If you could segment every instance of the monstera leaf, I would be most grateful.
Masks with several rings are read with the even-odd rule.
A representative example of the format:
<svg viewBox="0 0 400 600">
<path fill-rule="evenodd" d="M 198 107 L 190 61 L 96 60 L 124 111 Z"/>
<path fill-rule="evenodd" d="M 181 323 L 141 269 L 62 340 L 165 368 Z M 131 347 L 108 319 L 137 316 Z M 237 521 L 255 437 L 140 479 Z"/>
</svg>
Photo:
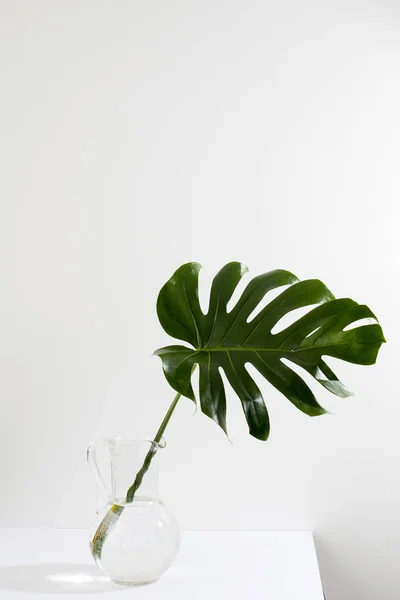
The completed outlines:
<svg viewBox="0 0 400 600">
<path fill-rule="evenodd" d="M 312 375 L 322 385 L 337 396 L 345 397 L 351 395 L 322 358 L 326 355 L 361 365 L 375 364 L 378 351 L 384 340 L 382 329 L 377 322 L 344 330 L 350 325 L 364 318 L 377 319 L 370 309 L 348 298 L 336 299 L 320 280 L 298 281 L 296 276 L 286 270 L 275 270 L 261 275 L 250 281 L 233 309 L 227 312 L 227 304 L 247 267 L 234 261 L 224 266 L 213 280 L 207 315 L 202 312 L 198 297 L 198 277 L 201 266 L 196 263 L 183 264 L 161 290 L 158 298 L 157 309 L 159 320 L 166 333 L 191 345 L 171 345 L 158 350 L 154 353 L 161 357 L 165 375 L 170 385 L 179 393 L 195 401 L 191 378 L 194 365 L 199 364 L 199 393 L 201 410 L 226 431 L 226 398 L 221 368 L 241 402 L 251 435 L 262 440 L 267 439 L 270 427 L 268 413 L 261 392 L 246 368 L 247 363 L 253 365 L 267 380 L 299 409 L 311 417 L 325 413 L 306 383 L 289 365 L 296 364 Z M 316 304 L 320 304 L 279 333 L 270 332 L 280 319 L 293 310 Z M 291 285 L 267 305 L 250 321 L 250 316 L 267 292 L 276 288 Z"/>
</svg>

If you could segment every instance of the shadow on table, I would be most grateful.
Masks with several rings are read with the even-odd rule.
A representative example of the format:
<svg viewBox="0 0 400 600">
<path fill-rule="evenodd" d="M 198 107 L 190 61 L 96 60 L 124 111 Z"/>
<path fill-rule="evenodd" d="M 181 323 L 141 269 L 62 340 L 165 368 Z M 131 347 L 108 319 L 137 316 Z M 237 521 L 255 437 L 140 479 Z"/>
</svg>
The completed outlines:
<svg viewBox="0 0 400 600">
<path fill-rule="evenodd" d="M 28 565 L 17 565 L 5 567 L 0 567 L 0 590 L 18 591 L 34 593 L 94 593 L 116 591 L 127 591 L 130 587 L 119 586 L 108 579 L 95 565 L 77 564 L 30 564 Z"/>
</svg>

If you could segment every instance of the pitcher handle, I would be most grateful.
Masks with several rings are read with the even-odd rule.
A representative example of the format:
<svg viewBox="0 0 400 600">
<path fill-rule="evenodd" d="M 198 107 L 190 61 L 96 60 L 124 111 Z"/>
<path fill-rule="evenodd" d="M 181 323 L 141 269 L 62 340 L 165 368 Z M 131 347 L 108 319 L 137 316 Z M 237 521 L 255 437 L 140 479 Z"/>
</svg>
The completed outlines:
<svg viewBox="0 0 400 600">
<path fill-rule="evenodd" d="M 96 478 L 100 486 L 105 492 L 109 498 L 114 497 L 113 466 L 112 464 L 111 453 L 112 440 L 108 439 L 99 439 L 99 440 L 92 442 L 89 446 L 87 450 L 87 461 L 92 468 Z M 97 459 L 97 453 L 99 449 L 104 446 L 107 448 L 110 458 L 111 480 L 111 484 L 107 485 L 103 476 L 100 469 Z"/>
</svg>

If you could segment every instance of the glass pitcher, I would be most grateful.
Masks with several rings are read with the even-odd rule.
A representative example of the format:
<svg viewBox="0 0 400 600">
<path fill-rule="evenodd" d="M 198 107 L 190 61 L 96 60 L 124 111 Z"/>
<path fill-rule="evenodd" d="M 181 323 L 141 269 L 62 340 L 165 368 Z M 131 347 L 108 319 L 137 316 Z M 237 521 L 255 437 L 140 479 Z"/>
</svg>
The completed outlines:
<svg viewBox="0 0 400 600">
<path fill-rule="evenodd" d="M 156 442 L 143 440 L 131 441 L 118 438 L 112 438 L 92 443 L 88 448 L 87 457 L 102 490 L 103 499 L 100 507 L 97 511 L 97 518 L 90 533 L 92 555 L 99 566 L 116 583 L 136 585 L 155 581 L 166 571 L 173 562 L 178 552 L 180 543 L 180 529 L 174 517 L 158 495 L 158 452 L 165 447 L 165 441 Z M 131 489 L 134 481 L 137 489 Z M 136 477 L 140 472 L 143 477 Z"/>
</svg>

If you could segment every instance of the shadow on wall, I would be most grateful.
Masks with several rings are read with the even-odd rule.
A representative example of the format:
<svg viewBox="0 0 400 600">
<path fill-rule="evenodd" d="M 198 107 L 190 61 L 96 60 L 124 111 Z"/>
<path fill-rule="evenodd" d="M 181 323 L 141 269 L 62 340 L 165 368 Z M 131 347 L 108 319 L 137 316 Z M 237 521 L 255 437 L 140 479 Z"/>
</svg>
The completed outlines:
<svg viewBox="0 0 400 600">
<path fill-rule="evenodd" d="M 94 565 L 80 564 L 30 564 L 28 565 L 17 565 L 0 568 L 0 590 L 17 591 L 35 594 L 42 593 L 73 594 L 94 593 L 116 591 L 127 592 L 131 586 L 121 586 L 114 583 Z"/>
</svg>

